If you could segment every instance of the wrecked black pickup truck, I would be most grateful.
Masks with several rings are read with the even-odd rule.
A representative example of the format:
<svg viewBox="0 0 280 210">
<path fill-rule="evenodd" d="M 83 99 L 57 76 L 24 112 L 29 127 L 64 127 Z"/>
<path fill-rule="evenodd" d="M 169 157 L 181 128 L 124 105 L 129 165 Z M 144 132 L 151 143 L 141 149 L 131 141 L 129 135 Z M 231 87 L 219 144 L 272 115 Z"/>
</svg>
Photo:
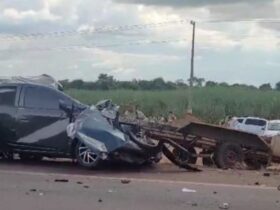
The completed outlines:
<svg viewBox="0 0 280 210">
<path fill-rule="evenodd" d="M 51 83 L 45 83 L 15 79 L 8 81 L 2 81 L 0 84 L 0 153 L 2 158 L 7 158 L 12 159 L 16 153 L 20 159 L 27 160 L 39 160 L 44 157 L 59 158 L 67 158 L 76 159 L 79 165 L 88 168 L 94 168 L 104 161 L 124 161 L 129 163 L 138 164 L 152 163 L 160 161 L 163 152 L 174 163 L 182 168 L 195 170 L 187 164 L 176 160 L 172 153 L 168 148 L 168 142 L 154 142 L 143 136 L 137 126 L 119 122 L 119 116 L 118 107 L 109 100 L 102 101 L 95 106 L 87 106 L 68 96 Z M 181 149 L 180 144 L 177 149 Z"/>
</svg>

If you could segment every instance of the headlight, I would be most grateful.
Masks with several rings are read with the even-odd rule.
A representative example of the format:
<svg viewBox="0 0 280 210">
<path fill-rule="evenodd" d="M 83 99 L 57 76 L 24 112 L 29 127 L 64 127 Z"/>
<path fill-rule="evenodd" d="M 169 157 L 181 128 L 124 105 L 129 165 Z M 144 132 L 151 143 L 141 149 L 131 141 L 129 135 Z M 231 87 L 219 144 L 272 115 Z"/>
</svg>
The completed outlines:
<svg viewBox="0 0 280 210">
<path fill-rule="evenodd" d="M 101 152 L 106 152 L 106 153 L 108 152 L 106 147 L 105 144 L 93 138 L 81 133 L 78 133 L 78 136 L 87 144 L 93 147 Z"/>
</svg>

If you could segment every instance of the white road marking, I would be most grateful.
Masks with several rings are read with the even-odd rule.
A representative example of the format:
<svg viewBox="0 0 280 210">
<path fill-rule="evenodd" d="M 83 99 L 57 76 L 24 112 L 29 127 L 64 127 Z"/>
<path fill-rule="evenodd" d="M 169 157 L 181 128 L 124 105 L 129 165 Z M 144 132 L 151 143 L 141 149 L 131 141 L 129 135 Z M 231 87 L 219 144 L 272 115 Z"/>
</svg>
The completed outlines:
<svg viewBox="0 0 280 210">
<path fill-rule="evenodd" d="M 1 170 L 0 169 L 0 173 L 5 174 L 21 175 L 42 176 L 48 176 L 61 177 L 69 179 L 69 177 L 78 178 L 97 179 L 101 180 L 120 181 L 124 179 L 128 179 L 134 182 L 159 183 L 157 184 L 172 184 L 189 185 L 198 186 L 219 187 L 225 187 L 245 189 L 251 189 L 272 190 L 277 190 L 277 187 L 259 186 L 244 185 L 230 184 L 212 183 L 202 182 L 180 181 L 168 180 L 160 179 L 162 180 L 148 179 L 142 178 L 120 177 L 105 176 L 87 175 L 66 174 L 54 173 L 30 172 L 24 171 L 23 171 Z"/>
</svg>

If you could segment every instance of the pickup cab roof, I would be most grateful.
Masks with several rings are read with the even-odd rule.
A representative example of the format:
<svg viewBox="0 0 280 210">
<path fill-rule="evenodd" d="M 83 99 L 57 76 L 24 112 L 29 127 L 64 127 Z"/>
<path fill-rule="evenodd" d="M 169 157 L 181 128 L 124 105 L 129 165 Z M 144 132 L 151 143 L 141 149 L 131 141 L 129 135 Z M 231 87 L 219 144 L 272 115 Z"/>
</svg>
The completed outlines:
<svg viewBox="0 0 280 210">
<path fill-rule="evenodd" d="M 38 76 L 26 77 L 22 77 L 18 76 L 14 77 L 0 77 L 0 85 L 9 85 L 28 84 L 40 85 L 49 87 L 54 88 L 59 90 L 63 90 L 63 86 L 57 81 L 52 77 L 46 74 L 45 74 Z"/>
</svg>

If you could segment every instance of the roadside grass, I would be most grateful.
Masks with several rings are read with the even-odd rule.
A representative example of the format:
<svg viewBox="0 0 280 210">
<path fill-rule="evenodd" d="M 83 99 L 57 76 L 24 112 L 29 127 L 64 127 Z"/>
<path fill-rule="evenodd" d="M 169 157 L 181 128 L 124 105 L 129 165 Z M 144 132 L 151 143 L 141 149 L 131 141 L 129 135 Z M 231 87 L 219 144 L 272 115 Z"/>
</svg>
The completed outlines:
<svg viewBox="0 0 280 210">
<path fill-rule="evenodd" d="M 272 119 L 280 118 L 280 92 L 276 91 L 264 91 L 235 87 L 204 87 L 202 88 L 195 88 L 193 91 L 193 110 L 194 114 L 207 122 L 216 123 L 227 116 L 257 116 Z M 97 91 L 91 90 L 85 90 L 71 89 L 66 91 L 68 94 L 86 104 L 94 104 L 98 101 L 104 99 L 111 99 L 116 103 L 122 106 L 124 106 L 131 103 L 139 105 L 140 109 L 148 116 L 166 116 L 169 111 L 173 111 L 178 117 L 186 113 L 188 102 L 188 90 L 184 89 L 163 91 L 144 91 L 122 90 Z"/>
</svg>

